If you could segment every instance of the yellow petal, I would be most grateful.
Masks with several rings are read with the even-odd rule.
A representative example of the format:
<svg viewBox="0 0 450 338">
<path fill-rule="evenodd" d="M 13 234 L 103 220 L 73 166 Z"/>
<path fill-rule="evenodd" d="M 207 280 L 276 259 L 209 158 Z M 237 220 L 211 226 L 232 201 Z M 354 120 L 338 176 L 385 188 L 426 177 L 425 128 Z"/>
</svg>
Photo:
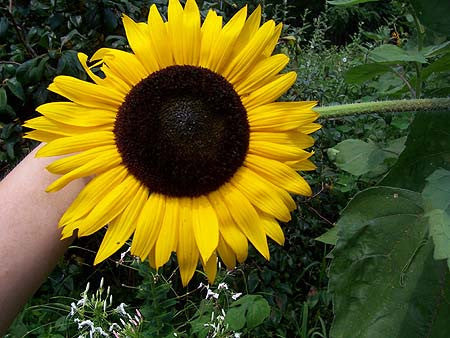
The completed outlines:
<svg viewBox="0 0 450 338">
<path fill-rule="evenodd" d="M 62 158 L 55 161 L 50 164 L 46 168 L 50 173 L 61 175 L 66 174 L 71 171 L 80 167 L 86 163 L 96 158 L 104 152 L 109 152 L 113 150 L 117 151 L 116 145 L 110 145 L 108 146 L 97 147 L 80 153 L 75 155 Z"/>
<path fill-rule="evenodd" d="M 219 190 L 226 205 L 236 223 L 240 229 L 260 253 L 268 260 L 270 256 L 267 241 L 264 230 L 260 224 L 259 216 L 253 206 L 249 201 L 239 190 L 229 183 L 225 183 Z"/>
<path fill-rule="evenodd" d="M 191 279 L 197 267 L 199 257 L 199 253 L 195 239 L 192 235 L 194 230 L 193 227 L 193 217 L 192 200 L 189 198 L 181 198 L 180 203 L 181 210 L 180 214 L 179 237 L 177 251 L 177 258 L 183 286 L 187 285 Z"/>
<path fill-rule="evenodd" d="M 56 134 L 38 130 L 34 130 L 24 134 L 23 138 L 34 140 L 41 142 L 47 143 L 55 140 L 64 136 Z"/>
<path fill-rule="evenodd" d="M 97 109 L 83 106 L 70 102 L 54 102 L 41 105 L 36 110 L 43 115 L 48 118 L 58 122 L 75 126 L 86 127 L 91 127 L 114 123 L 116 115 L 116 111 Z"/>
<path fill-rule="evenodd" d="M 124 211 L 124 212 L 111 222 L 108 228 L 95 258 L 94 265 L 98 264 L 113 254 L 124 245 L 135 229 L 136 225 L 136 221 L 148 197 L 148 189 L 142 185 L 138 191 Z"/>
<path fill-rule="evenodd" d="M 234 59 L 231 60 L 222 73 L 232 84 L 238 83 L 238 82 L 250 68 L 254 66 L 255 62 L 259 59 L 261 54 L 269 41 L 274 29 L 275 25 L 274 21 L 270 20 L 263 25 Z"/>
<path fill-rule="evenodd" d="M 214 252 L 209 259 L 205 262 L 202 260 L 203 269 L 205 272 L 207 276 L 209 284 L 214 284 L 215 279 L 217 271 L 217 256 L 215 252 Z"/>
<path fill-rule="evenodd" d="M 217 250 L 220 257 L 228 269 L 231 270 L 235 268 L 236 264 L 236 256 L 233 250 L 229 247 L 221 235 L 219 241 L 219 242 Z"/>
<path fill-rule="evenodd" d="M 290 210 L 296 207 L 295 203 L 290 196 L 285 190 L 278 188 L 268 181 L 247 168 L 241 167 L 235 174 L 232 179 L 231 182 L 242 194 L 246 196 L 251 203 L 259 209 L 273 216 L 282 221 L 287 222 L 291 219 Z"/>
<path fill-rule="evenodd" d="M 243 28 L 236 42 L 234 49 L 239 52 L 243 49 L 258 30 L 260 26 L 261 20 L 261 7 L 259 4 L 253 12 L 248 18 L 245 23 Z"/>
<path fill-rule="evenodd" d="M 137 191 L 139 190 L 140 184 L 133 176 L 129 175 L 118 185 L 106 194 L 92 210 L 83 220 L 79 227 L 79 232 L 78 234 L 80 237 L 89 235 L 99 230 L 108 223 L 122 213 L 125 208 L 130 202 L 131 198 L 136 195 Z"/>
<path fill-rule="evenodd" d="M 137 221 L 136 228 L 131 247 L 131 254 L 141 257 L 143 259 L 148 256 L 158 237 L 163 220 L 166 202 L 164 195 L 152 193 L 146 202 Z"/>
<path fill-rule="evenodd" d="M 312 193 L 310 186 L 308 184 L 303 178 L 287 165 L 281 162 L 250 154 L 248 154 L 245 160 L 245 166 L 270 182 L 290 192 L 306 196 L 310 196 Z"/>
<path fill-rule="evenodd" d="M 295 146 L 303 149 L 311 147 L 314 143 L 314 139 L 310 136 L 303 133 L 297 131 L 279 132 L 261 132 L 252 132 L 250 135 L 250 142 L 269 142 L 278 144 L 283 145 L 291 146 Z"/>
<path fill-rule="evenodd" d="M 36 157 L 43 157 L 63 155 L 71 153 L 78 152 L 101 146 L 111 145 L 115 145 L 114 137 L 114 133 L 107 131 L 99 131 L 97 132 L 88 133 L 75 136 L 71 136 L 57 139 L 47 144 L 43 147 L 36 153 Z"/>
<path fill-rule="evenodd" d="M 312 162 L 309 160 L 302 160 L 300 161 L 289 161 L 285 162 L 286 164 L 295 170 L 306 171 L 312 171 L 317 169 L 316 165 Z"/>
<path fill-rule="evenodd" d="M 267 235 L 277 243 L 281 245 L 284 245 L 285 239 L 284 234 L 278 222 L 272 217 L 266 214 L 262 213 L 260 215 L 261 221 Z"/>
<path fill-rule="evenodd" d="M 59 224 L 60 227 L 80 219 L 90 212 L 104 197 L 109 192 L 122 182 L 127 174 L 127 169 L 123 166 L 119 166 L 96 177 L 89 182 L 78 195 L 60 219 Z"/>
<path fill-rule="evenodd" d="M 54 192 L 60 190 L 72 181 L 78 178 L 90 176 L 95 174 L 99 174 L 117 166 L 123 161 L 116 149 L 112 149 L 108 150 L 105 150 L 99 154 L 96 158 L 90 160 L 79 167 L 60 177 L 49 185 L 46 189 L 46 192 Z"/>
<path fill-rule="evenodd" d="M 159 234 L 156 242 L 155 253 L 155 266 L 158 268 L 165 264 L 169 259 L 172 251 L 176 250 L 178 240 L 179 218 L 179 214 L 180 210 L 179 205 L 179 198 L 166 197 L 165 210 L 163 220 Z"/>
<path fill-rule="evenodd" d="M 213 61 L 213 53 L 214 49 L 213 47 L 216 42 L 222 28 L 222 17 L 217 15 L 215 11 L 210 10 L 202 26 L 201 31 L 201 45 L 200 52 L 199 65 L 210 69 Z"/>
<path fill-rule="evenodd" d="M 225 25 L 218 36 L 215 44 L 211 51 L 211 62 L 207 67 L 216 72 L 221 73 L 220 70 L 228 64 L 230 55 L 232 53 L 234 45 L 245 23 L 247 12 L 247 7 L 245 6 L 233 16 L 231 20 Z"/>
<path fill-rule="evenodd" d="M 148 19 L 148 27 L 150 35 L 151 45 L 153 50 L 161 69 L 173 65 L 174 63 L 167 30 L 164 22 L 155 4 L 153 4 L 150 9 Z"/>
<path fill-rule="evenodd" d="M 194 235 L 201 257 L 206 262 L 217 247 L 219 239 L 219 227 L 216 213 L 209 201 L 205 196 L 193 198 L 192 209 Z"/>
<path fill-rule="evenodd" d="M 269 82 L 274 80 L 276 75 L 289 63 L 289 59 L 286 55 L 282 54 L 278 54 L 267 58 L 263 59 L 256 64 L 253 69 L 248 72 L 247 74 L 234 84 L 236 92 L 241 96 L 248 94 L 257 89 L 261 87 Z"/>
<path fill-rule="evenodd" d="M 28 128 L 32 128 L 54 134 L 58 134 L 62 136 L 71 136 L 94 132 L 101 131 L 113 131 L 113 125 L 107 125 L 92 127 L 82 127 L 65 124 L 52 120 L 44 116 L 39 116 L 39 117 L 26 121 L 23 126 Z"/>
<path fill-rule="evenodd" d="M 87 55 L 82 53 L 78 53 L 78 58 L 82 66 L 91 79 L 97 84 L 107 87 L 113 88 L 119 92 L 125 97 L 132 87 L 118 77 L 113 73 L 106 67 L 102 67 L 101 69 L 103 72 L 104 77 L 102 78 L 93 73 L 92 69 L 87 64 L 88 59 Z M 95 63 L 92 67 L 98 66 Z"/>
<path fill-rule="evenodd" d="M 310 102 L 306 101 L 304 102 L 276 102 L 261 106 L 258 107 L 247 112 L 251 131 L 285 131 L 298 128 L 303 125 L 308 124 L 317 119 L 318 114 L 311 109 L 317 102 Z"/>
<path fill-rule="evenodd" d="M 242 102 L 245 107 L 247 111 L 259 106 L 272 102 L 276 100 L 286 92 L 295 82 L 297 76 L 295 72 L 290 72 L 279 76 L 273 81 L 256 90 L 249 95 L 242 98 Z"/>
<path fill-rule="evenodd" d="M 167 27 L 172 51 L 174 59 L 176 64 L 180 65 L 184 65 L 183 43 L 183 39 L 182 34 L 183 34 L 180 30 L 181 27 L 183 27 L 183 8 L 178 0 L 169 0 L 168 9 L 168 25 Z"/>
<path fill-rule="evenodd" d="M 239 228 L 236 224 L 229 211 L 225 203 L 221 194 L 217 191 L 209 193 L 208 198 L 211 204 L 215 210 L 218 218 L 220 234 L 235 253 L 240 263 L 246 260 L 248 253 L 248 242 L 246 237 Z"/>
<path fill-rule="evenodd" d="M 182 45 L 183 63 L 190 65 L 198 65 L 200 52 L 201 35 L 200 26 L 200 13 L 197 5 L 195 0 L 187 0 L 184 10 L 183 17 L 183 27 L 181 28 L 182 40 Z"/>
<path fill-rule="evenodd" d="M 109 70 L 119 78 L 131 86 L 135 85 L 148 75 L 148 73 L 140 62 L 134 54 L 119 50 L 107 48 L 102 48 L 97 51 L 91 58 L 91 60 L 101 60 L 107 65 Z"/>
<path fill-rule="evenodd" d="M 116 90 L 111 88 L 90 83 L 68 76 L 57 76 L 54 80 L 52 84 L 49 85 L 48 89 L 67 98 L 72 101 L 84 106 L 109 110 L 113 109 L 117 110 L 124 101 L 124 95 Z"/>
<path fill-rule="evenodd" d="M 274 33 L 272 36 L 271 41 L 267 44 L 266 48 L 263 53 L 264 56 L 269 57 L 273 52 L 276 46 L 282 31 L 283 24 L 281 23 L 279 23 L 275 28 Z"/>
<path fill-rule="evenodd" d="M 78 228 L 81 221 L 77 221 L 72 223 L 71 223 L 63 227 L 61 231 L 61 240 L 63 240 L 71 237 L 74 235 L 74 231 Z"/>
<path fill-rule="evenodd" d="M 297 129 L 301 132 L 305 134 L 309 134 L 314 132 L 318 130 L 322 127 L 320 124 L 314 123 L 310 123 L 308 124 L 302 125 Z"/>
<path fill-rule="evenodd" d="M 300 148 L 294 141 L 281 143 L 269 142 L 257 137 L 250 138 L 249 148 L 248 152 L 252 154 L 277 160 L 284 162 L 285 161 L 298 161 L 303 160 L 309 158 L 312 154 Z M 251 133 L 251 137 L 254 133 Z"/>
<path fill-rule="evenodd" d="M 88 75 L 96 84 L 100 84 L 104 83 L 104 79 L 101 78 L 92 72 L 92 71 L 87 65 L 88 56 L 85 54 L 80 52 L 76 54 L 80 63 Z"/>
<path fill-rule="evenodd" d="M 132 19 L 125 15 L 124 15 L 122 19 L 128 41 L 132 50 L 140 62 L 144 67 L 149 75 L 150 74 L 160 69 L 153 51 L 150 47 L 151 44 L 149 31 L 147 23 L 135 23 Z"/>
<path fill-rule="evenodd" d="M 155 262 L 155 247 L 153 247 L 149 254 L 148 258 L 149 264 L 153 269 L 157 269 Z"/>
</svg>

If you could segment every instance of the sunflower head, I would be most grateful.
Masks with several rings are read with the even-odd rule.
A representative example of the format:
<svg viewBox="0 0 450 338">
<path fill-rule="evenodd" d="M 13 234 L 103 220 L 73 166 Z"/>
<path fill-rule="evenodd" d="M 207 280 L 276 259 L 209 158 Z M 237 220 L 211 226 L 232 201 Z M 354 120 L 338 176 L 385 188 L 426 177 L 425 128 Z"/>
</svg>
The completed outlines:
<svg viewBox="0 0 450 338">
<path fill-rule="evenodd" d="M 214 282 L 218 256 L 230 270 L 246 259 L 249 241 L 265 258 L 269 259 L 267 236 L 280 244 L 284 244 L 284 236 L 278 221 L 287 222 L 296 205 L 290 194 L 311 195 L 311 188 L 296 170 L 314 170 L 315 166 L 308 160 L 312 153 L 303 150 L 313 145 L 314 139 L 308 135 L 321 127 L 314 122 L 318 115 L 311 110 L 316 102 L 275 102 L 297 80 L 294 72 L 280 73 L 290 60 L 283 54 L 272 55 L 283 27 L 271 20 L 261 25 L 261 10 L 260 6 L 247 18 L 247 7 L 241 8 L 225 26 L 221 17 L 211 10 L 202 22 L 196 1 L 188 0 L 183 8 L 178 0 L 169 0 L 167 23 L 163 20 L 155 5 L 151 6 L 147 23 L 137 23 L 124 15 L 123 21 L 131 52 L 105 48 L 99 50 L 90 58 L 80 53 L 78 58 L 92 81 L 88 82 L 66 76 L 57 76 L 48 89 L 65 97 L 69 101 L 48 103 L 36 108 L 43 115 L 26 122 L 25 127 L 34 128 L 25 137 L 47 143 L 36 156 L 70 155 L 56 160 L 47 167 L 51 173 L 62 175 L 47 188 L 48 192 L 57 191 L 75 179 L 87 176 L 94 176 L 66 211 L 59 222 L 64 239 L 78 229 L 78 236 L 87 236 L 107 225 L 107 230 L 95 260 L 96 264 L 111 256 L 132 236 L 131 253 L 149 261 L 155 269 L 164 265 L 175 251 L 184 285 L 191 279 L 200 261 L 210 281 Z"/>
</svg>

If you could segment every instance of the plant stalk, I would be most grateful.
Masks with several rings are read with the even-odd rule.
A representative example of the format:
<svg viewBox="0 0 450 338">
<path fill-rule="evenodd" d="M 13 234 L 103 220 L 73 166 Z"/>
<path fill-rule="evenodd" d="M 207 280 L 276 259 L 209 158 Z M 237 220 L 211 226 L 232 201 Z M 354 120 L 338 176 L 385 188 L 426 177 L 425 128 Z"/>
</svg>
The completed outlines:
<svg viewBox="0 0 450 338">
<path fill-rule="evenodd" d="M 417 47 L 419 54 L 423 48 L 424 34 L 424 29 L 420 22 L 417 13 L 411 3 L 410 5 L 412 10 L 412 14 L 416 28 L 417 32 Z M 422 87 L 422 64 L 419 62 L 415 62 L 416 74 L 416 87 L 415 94 L 416 94 L 415 98 L 419 98 L 421 97 Z"/>
<path fill-rule="evenodd" d="M 348 104 L 332 106 L 318 107 L 312 109 L 320 114 L 320 118 L 324 119 L 340 117 L 363 114 L 372 114 L 395 113 L 407 112 L 430 111 L 449 111 L 449 118 L 450 116 L 450 98 L 434 98 L 430 99 L 398 100 L 369 102 Z"/>
</svg>

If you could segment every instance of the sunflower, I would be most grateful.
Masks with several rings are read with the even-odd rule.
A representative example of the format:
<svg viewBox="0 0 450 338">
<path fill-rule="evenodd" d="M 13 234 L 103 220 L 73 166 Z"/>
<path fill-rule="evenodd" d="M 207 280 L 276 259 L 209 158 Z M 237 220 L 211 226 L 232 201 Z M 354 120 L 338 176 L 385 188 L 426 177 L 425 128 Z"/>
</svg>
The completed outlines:
<svg viewBox="0 0 450 338">
<path fill-rule="evenodd" d="M 132 236 L 131 253 L 149 261 L 155 269 L 164 265 L 175 251 L 183 285 L 190 281 L 200 260 L 210 282 L 214 282 L 218 256 L 230 270 L 247 258 L 249 241 L 267 260 L 269 256 L 267 236 L 282 245 L 285 237 L 277 221 L 287 222 L 296 204 L 289 193 L 310 196 L 311 188 L 295 170 L 314 170 L 315 166 L 308 160 L 312 153 L 303 150 L 313 145 L 314 141 L 310 134 L 321 127 L 313 121 L 319 116 L 312 109 L 316 102 L 274 102 L 289 89 L 296 79 L 295 72 L 280 73 L 290 60 L 283 54 L 272 55 L 283 26 L 271 20 L 261 25 L 261 10 L 259 6 L 247 19 L 247 7 L 242 8 L 223 26 L 221 16 L 210 10 L 202 25 L 198 7 L 194 0 L 188 0 L 184 7 L 176 0 L 169 0 L 167 23 L 163 20 L 155 5 L 151 6 L 147 23 L 137 23 L 125 15 L 123 21 L 131 52 L 105 48 L 99 50 L 89 59 L 84 53 L 77 54 L 92 83 L 66 76 L 57 76 L 47 89 L 69 100 L 44 104 L 36 109 L 42 116 L 27 121 L 25 126 L 36 130 L 28 132 L 26 137 L 46 143 L 37 153 L 37 157 L 71 155 L 56 160 L 47 167 L 48 171 L 60 175 L 47 189 L 48 193 L 57 191 L 75 179 L 87 176 L 94 177 L 79 194 L 59 221 L 63 238 L 71 237 L 76 229 L 79 236 L 86 236 L 108 227 L 93 264 L 99 263 L 114 253 Z"/>
</svg>

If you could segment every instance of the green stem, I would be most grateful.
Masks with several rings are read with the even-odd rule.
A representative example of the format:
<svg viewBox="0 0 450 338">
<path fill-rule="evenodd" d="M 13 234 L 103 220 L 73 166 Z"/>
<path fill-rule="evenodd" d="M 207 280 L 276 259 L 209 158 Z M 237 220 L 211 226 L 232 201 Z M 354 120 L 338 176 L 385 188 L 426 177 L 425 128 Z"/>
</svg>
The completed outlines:
<svg viewBox="0 0 450 338">
<path fill-rule="evenodd" d="M 417 42 L 418 46 L 417 47 L 419 53 L 423 48 L 424 34 L 425 32 L 420 22 L 417 13 L 411 3 L 410 5 L 412 10 L 412 14 L 416 28 L 417 32 Z M 415 62 L 416 74 L 416 88 L 415 92 L 416 98 L 420 98 L 421 97 L 422 85 L 422 75 L 421 77 L 422 69 L 422 64 L 419 62 Z"/>
<path fill-rule="evenodd" d="M 380 101 L 359 103 L 339 105 L 334 106 L 318 107 L 314 108 L 313 110 L 319 113 L 321 118 L 325 119 L 330 118 L 347 116 L 352 115 L 366 114 L 387 113 L 413 112 L 424 111 L 450 111 L 450 98 L 435 98 L 431 99 L 398 100 L 386 101 Z"/>
</svg>

